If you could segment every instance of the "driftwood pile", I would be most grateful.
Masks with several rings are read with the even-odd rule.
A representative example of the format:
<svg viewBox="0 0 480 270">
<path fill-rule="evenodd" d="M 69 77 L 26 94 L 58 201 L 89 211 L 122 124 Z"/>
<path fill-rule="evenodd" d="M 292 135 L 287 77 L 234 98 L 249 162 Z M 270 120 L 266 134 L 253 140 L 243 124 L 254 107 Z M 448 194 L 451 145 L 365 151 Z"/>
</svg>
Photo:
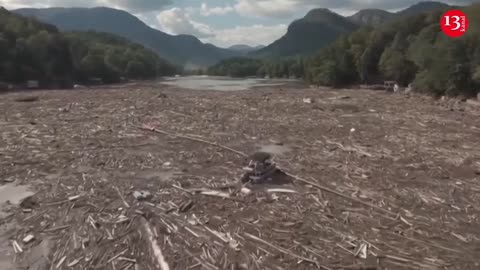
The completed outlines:
<svg viewBox="0 0 480 270">
<path fill-rule="evenodd" d="M 330 91 L 326 89 L 298 89 L 279 92 L 274 89 L 259 89 L 249 92 L 227 92 L 195 91 L 131 85 L 131 89 L 81 90 L 40 92 L 41 99 L 34 102 L 17 102 L 25 93 L 3 95 L 0 105 L 0 181 L 31 186 L 36 192 L 29 200 L 14 208 L 0 208 L 5 215 L 0 228 L 0 265 L 7 256 L 25 269 L 205 269 L 212 270 L 235 269 L 479 269 L 478 256 L 480 204 L 480 138 L 480 119 L 474 111 L 453 112 L 438 106 L 432 100 L 367 91 Z M 289 148 L 287 153 L 273 153 L 275 163 L 269 155 L 247 156 L 273 141 L 280 141 Z M 268 180 L 271 171 L 280 171 L 293 180 L 281 185 Z M 245 173 L 249 174 L 247 184 L 238 180 Z M 315 103 L 303 103 L 304 97 L 312 98 Z M 3 225 L 12 228 L 4 236 Z M 247 172 L 241 169 L 243 164 L 249 164 Z"/>
</svg>

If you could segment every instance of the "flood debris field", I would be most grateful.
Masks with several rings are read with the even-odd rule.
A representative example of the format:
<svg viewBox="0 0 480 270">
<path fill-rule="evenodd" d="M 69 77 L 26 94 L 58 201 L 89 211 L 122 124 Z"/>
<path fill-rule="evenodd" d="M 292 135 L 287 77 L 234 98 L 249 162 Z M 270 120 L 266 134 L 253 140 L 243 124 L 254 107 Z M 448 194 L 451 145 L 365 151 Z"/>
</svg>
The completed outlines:
<svg viewBox="0 0 480 270">
<path fill-rule="evenodd" d="M 479 269 L 480 242 L 480 120 L 478 110 L 465 103 L 461 109 L 451 110 L 426 97 L 396 95 L 366 90 L 290 89 L 262 89 L 234 92 L 194 91 L 146 85 L 116 89 L 32 92 L 1 95 L 0 102 L 0 180 L 2 185 L 29 186 L 36 193 L 16 205 L 2 203 L 2 242 L 0 264 L 8 266 L 7 258 L 14 260 L 18 269 L 170 269 Z M 280 185 L 241 185 L 242 168 L 248 161 L 243 154 L 249 155 L 259 150 L 271 151 L 278 166 L 288 174 L 291 181 Z"/>
</svg>

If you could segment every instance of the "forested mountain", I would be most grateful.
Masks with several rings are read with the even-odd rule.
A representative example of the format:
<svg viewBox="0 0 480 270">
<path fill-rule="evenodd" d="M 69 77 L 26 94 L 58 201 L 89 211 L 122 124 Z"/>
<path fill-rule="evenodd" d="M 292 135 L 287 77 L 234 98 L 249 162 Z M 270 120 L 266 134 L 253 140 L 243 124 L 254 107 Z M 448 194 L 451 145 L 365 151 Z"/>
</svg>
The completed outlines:
<svg viewBox="0 0 480 270">
<path fill-rule="evenodd" d="M 0 81 L 12 83 L 22 83 L 28 80 L 38 80 L 44 85 L 56 84 L 60 86 L 75 81 L 85 81 L 91 78 L 99 78 L 106 82 L 112 82 L 119 81 L 121 76 L 135 79 L 145 79 L 175 73 L 174 67 L 160 58 L 153 52 L 141 46 L 119 37 L 108 34 L 91 32 L 87 33 L 60 33 L 55 26 L 39 22 L 32 18 L 27 18 L 10 12 L 0 7 Z"/>
<path fill-rule="evenodd" d="M 439 27 L 439 23 L 444 10 L 401 18 L 378 28 L 363 28 L 355 32 L 340 38 L 332 45 L 322 50 L 313 58 L 309 62 L 309 66 L 305 76 L 311 82 L 323 85 L 338 86 L 359 83 L 373 83 L 385 80 L 394 80 L 403 85 L 413 82 L 416 89 L 438 95 L 474 95 L 480 88 L 480 28 L 471 26 L 464 36 L 454 39 L 446 36 Z M 470 25 L 480 25 L 480 5 L 476 4 L 468 7 L 460 8 L 467 13 Z"/>
<path fill-rule="evenodd" d="M 313 57 L 307 56 L 291 58 L 261 59 L 238 58 L 225 60 L 210 68 L 208 72 L 214 75 L 247 76 L 260 75 L 267 75 L 275 77 L 296 76 L 304 77 L 308 81 L 315 84 L 338 87 L 366 83 L 381 83 L 385 80 L 393 80 L 404 86 L 411 83 L 417 91 L 438 95 L 464 95 L 468 96 L 476 94 L 480 88 L 480 27 L 470 27 L 465 35 L 455 39 L 448 37 L 440 30 L 439 23 L 444 10 L 440 10 L 412 16 L 403 16 L 386 24 L 375 28 L 369 27 L 364 27 L 352 33 L 341 36 L 333 43 L 317 52 Z M 467 7 L 460 8 L 466 12 L 470 25 L 480 25 L 480 3 Z"/>
<path fill-rule="evenodd" d="M 28 16 L 33 16 L 45 22 L 53 24 L 63 31 L 83 31 L 94 30 L 100 32 L 110 33 L 124 37 L 154 50 L 157 54 L 173 63 L 185 66 L 188 69 L 200 68 L 214 64 L 220 60 L 247 54 L 254 57 L 279 57 L 311 54 L 331 43 L 342 34 L 350 33 L 365 25 L 379 25 L 401 16 L 412 15 L 448 6 L 437 2 L 421 2 L 397 13 L 391 13 L 381 10 L 363 10 L 349 17 L 344 17 L 327 9 L 313 9 L 306 16 L 291 23 L 286 34 L 278 40 L 264 48 L 249 48 L 241 45 L 226 49 L 216 47 L 211 44 L 204 44 L 195 37 L 187 35 L 170 35 L 150 27 L 134 16 L 124 11 L 104 7 L 94 8 L 57 8 L 35 9 L 21 9 L 14 11 L 20 14 Z"/>
<path fill-rule="evenodd" d="M 150 27 L 136 17 L 124 11 L 102 7 L 96 8 L 72 8 L 20 9 L 13 11 L 26 16 L 33 16 L 45 22 L 53 24 L 63 31 L 83 31 L 94 30 L 98 32 L 103 32 L 110 33 L 124 37 L 154 50 L 157 54 L 175 64 L 184 65 L 188 68 L 202 67 L 213 64 L 222 59 L 242 54 L 236 51 L 220 48 L 210 44 L 205 44 L 195 37 L 188 35 L 170 35 Z"/>
<path fill-rule="evenodd" d="M 313 9 L 304 18 L 297 20 L 290 24 L 286 34 L 276 41 L 264 48 L 252 53 L 253 56 L 266 56 L 270 57 L 291 56 L 298 54 L 305 54 L 312 53 L 334 41 L 339 35 L 356 30 L 359 26 L 343 17 L 327 9 Z"/>
<path fill-rule="evenodd" d="M 245 54 L 251 52 L 259 50 L 265 47 L 266 46 L 261 45 L 252 47 L 252 46 L 241 44 L 237 44 L 239 45 L 234 45 L 229 47 L 228 49 L 231 50 L 240 52 Z"/>
<path fill-rule="evenodd" d="M 353 15 L 348 17 L 352 22 L 354 22 L 359 25 L 363 25 L 378 26 L 382 24 L 395 18 L 395 14 L 384 10 L 376 9 L 365 9 L 359 11 Z"/>
<path fill-rule="evenodd" d="M 177 72 L 176 68 L 171 64 L 165 60 L 160 58 L 156 53 L 148 49 L 145 49 L 142 45 L 133 43 L 121 37 L 106 33 L 92 32 L 94 31 L 83 32 L 76 31 L 72 32 L 63 32 L 69 42 L 69 47 L 75 72 L 75 77 L 80 80 L 85 80 L 91 77 L 99 77 L 106 81 L 112 82 L 117 81 L 122 77 L 133 79 L 148 79 L 166 75 L 172 75 Z"/>
<path fill-rule="evenodd" d="M 344 17 L 327 9 L 315 9 L 311 11 L 303 18 L 295 21 L 290 25 L 286 34 L 265 48 L 251 53 L 250 56 L 271 57 L 302 55 L 307 55 L 327 46 L 343 34 L 350 33 L 365 25 L 377 26 L 395 19 L 399 19 L 404 16 L 408 16 L 441 9 L 449 6 L 443 3 L 426 1 L 418 3 L 396 13 L 392 13 L 383 10 L 373 9 L 362 10 L 349 17 Z"/>
<path fill-rule="evenodd" d="M 397 19 L 403 16 L 409 16 L 416 15 L 422 13 L 445 9 L 451 7 L 448 5 L 440 2 L 428 1 L 423 1 L 425 2 L 420 2 L 409 7 L 396 13 L 394 13 L 379 9 L 367 9 L 359 11 L 353 15 L 347 18 L 358 24 L 363 25 L 378 26 L 382 24 L 390 21 L 394 19 Z"/>
<path fill-rule="evenodd" d="M 407 16 L 416 15 L 422 13 L 445 9 L 447 8 L 451 8 L 451 6 L 444 3 L 432 1 L 422 1 L 396 13 L 397 16 Z"/>
</svg>

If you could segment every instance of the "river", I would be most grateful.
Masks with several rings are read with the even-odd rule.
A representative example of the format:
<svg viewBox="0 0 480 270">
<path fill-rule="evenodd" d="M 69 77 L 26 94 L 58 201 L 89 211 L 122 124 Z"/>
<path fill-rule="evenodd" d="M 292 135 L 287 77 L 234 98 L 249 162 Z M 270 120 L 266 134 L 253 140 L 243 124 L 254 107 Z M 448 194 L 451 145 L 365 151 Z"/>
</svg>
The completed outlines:
<svg viewBox="0 0 480 270">
<path fill-rule="evenodd" d="M 249 78 L 235 78 L 211 76 L 182 76 L 178 77 L 167 77 L 159 83 L 188 89 L 209 90 L 229 91 L 248 90 L 259 87 L 286 86 L 292 87 L 302 85 L 304 84 L 301 80 L 289 79 L 271 79 Z"/>
</svg>

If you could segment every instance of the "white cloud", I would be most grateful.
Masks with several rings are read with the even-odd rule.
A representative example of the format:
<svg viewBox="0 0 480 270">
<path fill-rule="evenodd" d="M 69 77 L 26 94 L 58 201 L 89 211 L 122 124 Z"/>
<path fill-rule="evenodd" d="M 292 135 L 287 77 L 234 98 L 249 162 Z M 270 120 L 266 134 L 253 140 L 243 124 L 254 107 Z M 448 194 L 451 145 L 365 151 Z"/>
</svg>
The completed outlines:
<svg viewBox="0 0 480 270">
<path fill-rule="evenodd" d="M 296 0 L 237 0 L 237 1 L 234 7 L 236 11 L 240 14 L 244 16 L 263 17 L 275 17 L 279 18 L 288 17 L 292 16 L 301 6 L 302 1 Z"/>
<path fill-rule="evenodd" d="M 26 7 L 37 7 L 41 8 L 46 7 L 83 7 L 106 6 L 127 10 L 136 13 L 159 10 L 163 9 L 169 5 L 173 4 L 173 0 L 42 0 L 0 0 L 0 6 L 4 6 L 11 9 Z"/>
<path fill-rule="evenodd" d="M 394 10 L 406 7 L 419 2 L 421 0 L 319 0 L 235 0 L 232 6 L 228 5 L 221 7 L 208 7 L 206 3 L 209 0 L 204 0 L 204 4 L 200 7 L 201 12 L 206 16 L 213 15 L 223 15 L 235 11 L 244 16 L 287 18 L 292 16 L 293 14 L 317 7 L 348 10 L 356 10 L 368 8 L 374 8 Z M 0 6 L 4 6 L 10 9 L 24 7 L 50 7 L 54 6 L 67 7 L 77 7 L 108 6 L 127 10 L 137 14 L 139 13 L 162 10 L 169 6 L 173 6 L 183 0 L 0 0 Z M 453 5 L 464 5 L 473 3 L 479 0 L 438 0 Z M 198 9 L 198 6 L 194 8 Z"/>
<path fill-rule="evenodd" d="M 202 2 L 200 10 L 201 15 L 205 16 L 216 15 L 224 15 L 234 11 L 234 8 L 230 6 L 220 7 L 215 7 L 209 8 L 207 4 Z"/>
<path fill-rule="evenodd" d="M 266 26 L 260 24 L 248 26 L 237 26 L 233 28 L 219 29 L 193 20 L 190 15 L 185 9 L 175 8 L 171 8 L 160 13 L 156 16 L 160 29 L 171 34 L 187 34 L 194 35 L 204 42 L 212 43 L 218 46 L 225 47 L 237 44 L 257 45 L 262 44 L 268 44 L 284 35 L 287 30 L 287 25 L 283 24 L 270 26 Z"/>
<path fill-rule="evenodd" d="M 198 22 L 193 21 L 185 10 L 178 8 L 170 8 L 172 9 L 165 10 L 159 13 L 156 17 L 158 22 L 161 29 L 169 33 L 174 34 L 186 34 L 193 35 L 199 38 L 206 38 L 214 36 L 209 26 Z"/>
<path fill-rule="evenodd" d="M 50 6 L 47 4 L 38 3 L 38 1 L 32 0 L 0 0 L 0 6 L 4 7 L 8 9 L 14 9 L 28 7 L 37 7 L 41 8 Z"/>
<path fill-rule="evenodd" d="M 175 2 L 171 0 L 96 0 L 99 1 L 105 2 L 109 5 L 115 5 L 123 9 L 135 12 L 143 12 L 163 9 L 167 6 L 171 5 Z M 59 1 L 66 1 L 64 0 L 56 0 Z"/>
</svg>

